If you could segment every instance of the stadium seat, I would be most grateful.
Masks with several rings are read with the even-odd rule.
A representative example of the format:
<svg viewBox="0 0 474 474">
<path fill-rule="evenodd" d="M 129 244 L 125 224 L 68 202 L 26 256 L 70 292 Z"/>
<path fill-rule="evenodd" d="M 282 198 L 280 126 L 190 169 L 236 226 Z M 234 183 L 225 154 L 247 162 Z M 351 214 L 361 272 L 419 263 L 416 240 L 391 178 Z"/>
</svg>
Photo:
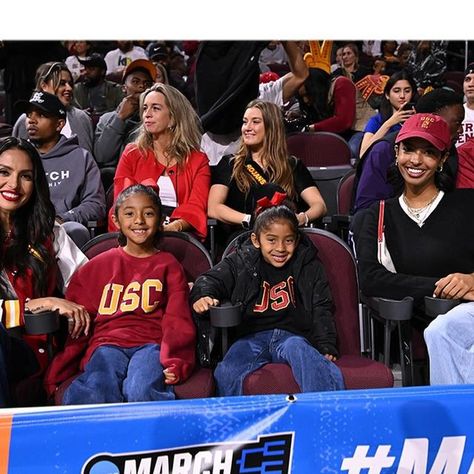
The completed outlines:
<svg viewBox="0 0 474 474">
<path fill-rule="evenodd" d="M 354 193 L 354 188 L 356 173 L 355 169 L 351 169 L 341 178 L 337 186 L 336 199 L 336 213 L 323 218 L 324 229 L 332 232 L 341 237 L 343 240 L 347 241 L 350 222 L 351 222 L 351 211 L 353 203 Z"/>
<path fill-rule="evenodd" d="M 408 296 L 401 300 L 383 298 L 360 296 L 369 322 L 371 339 L 370 344 L 373 358 L 376 356 L 375 347 L 382 346 L 383 360 L 388 368 L 391 364 L 391 345 L 392 333 L 396 332 L 397 336 L 399 361 L 400 365 L 402 386 L 410 386 L 428 383 L 426 370 L 422 370 L 420 374 L 415 373 L 414 359 L 419 360 L 418 365 L 423 369 L 427 369 L 427 355 L 426 348 L 419 324 L 414 327 L 412 322 L 416 319 L 425 328 L 430 321 L 439 315 L 444 314 L 458 304 L 461 300 L 437 298 L 425 296 L 424 308 L 415 309 L 413 298 Z M 383 326 L 383 341 L 380 345 L 375 337 L 374 322 L 380 322 Z M 424 360 L 423 364 L 419 363 Z"/>
<path fill-rule="evenodd" d="M 289 153 L 302 160 L 308 169 L 326 204 L 328 217 L 337 213 L 337 187 L 340 180 L 346 173 L 352 169 L 351 160 L 352 153 L 348 143 L 340 136 L 336 134 L 328 132 L 317 132 L 313 133 L 303 132 L 298 132 L 287 135 L 287 143 Z"/>
<path fill-rule="evenodd" d="M 346 140 L 339 135 L 329 132 L 295 132 L 287 135 L 287 144 L 289 153 L 301 159 L 308 168 L 312 167 L 351 166 L 351 150 Z"/>
</svg>

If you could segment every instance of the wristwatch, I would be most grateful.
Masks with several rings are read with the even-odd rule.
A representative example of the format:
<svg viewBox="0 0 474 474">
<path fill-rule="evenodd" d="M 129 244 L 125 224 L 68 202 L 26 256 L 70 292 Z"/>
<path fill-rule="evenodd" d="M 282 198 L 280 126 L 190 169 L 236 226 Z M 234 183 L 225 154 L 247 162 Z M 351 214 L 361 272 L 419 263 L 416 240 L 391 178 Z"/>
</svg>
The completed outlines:
<svg viewBox="0 0 474 474">
<path fill-rule="evenodd" d="M 250 214 L 246 214 L 242 220 L 241 224 L 244 229 L 250 229 L 251 216 Z"/>
</svg>

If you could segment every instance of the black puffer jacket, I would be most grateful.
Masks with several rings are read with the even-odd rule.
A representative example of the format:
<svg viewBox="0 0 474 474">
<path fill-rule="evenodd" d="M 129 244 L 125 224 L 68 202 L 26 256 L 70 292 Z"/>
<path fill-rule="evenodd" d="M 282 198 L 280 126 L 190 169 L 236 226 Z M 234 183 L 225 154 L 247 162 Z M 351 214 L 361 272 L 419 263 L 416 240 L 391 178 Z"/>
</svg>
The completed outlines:
<svg viewBox="0 0 474 474">
<path fill-rule="evenodd" d="M 338 355 L 336 344 L 336 329 L 332 311 L 332 300 L 329 286 L 323 266 L 317 257 L 317 250 L 305 235 L 301 234 L 299 244 L 293 257 L 294 278 L 297 302 L 301 302 L 303 306 L 298 312 L 299 321 L 295 321 L 295 333 L 303 336 L 322 354 Z M 217 299 L 222 302 L 227 300 L 234 304 L 241 303 L 244 315 L 249 305 L 254 305 L 261 286 L 260 263 L 260 251 L 254 247 L 248 236 L 245 235 L 238 241 L 236 251 L 229 255 L 207 272 L 199 277 L 194 284 L 190 297 L 192 303 L 205 296 L 209 296 Z"/>
</svg>

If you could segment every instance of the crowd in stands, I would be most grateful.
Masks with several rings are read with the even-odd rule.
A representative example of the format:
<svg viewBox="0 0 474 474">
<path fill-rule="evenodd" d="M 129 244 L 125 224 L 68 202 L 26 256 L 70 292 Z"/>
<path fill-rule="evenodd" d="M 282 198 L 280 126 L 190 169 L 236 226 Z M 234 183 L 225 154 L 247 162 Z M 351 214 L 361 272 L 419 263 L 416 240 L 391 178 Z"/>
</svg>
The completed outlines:
<svg viewBox="0 0 474 474">
<path fill-rule="evenodd" d="M 301 391 L 343 390 L 345 383 L 336 364 L 338 351 L 328 283 L 316 250 L 300 229 L 320 225 L 329 208 L 303 159 L 289 154 L 286 139 L 289 134 L 333 133 L 344 139 L 350 149 L 355 170 L 350 241 L 358 263 L 363 294 L 397 299 L 413 296 L 417 313 L 423 313 L 423 296 L 460 300 L 462 304 L 424 325 L 431 377 L 423 383 L 473 383 L 471 355 L 474 339 L 474 251 L 470 233 L 474 178 L 474 62 L 463 68 L 448 41 L 313 41 L 127 41 L 1 42 L 0 67 L 3 79 L 0 154 L 0 289 L 2 305 L 0 329 L 0 406 L 11 405 L 10 387 L 21 379 L 47 371 L 46 385 L 50 391 L 68 374 L 82 373 L 65 392 L 64 404 L 173 399 L 173 386 L 189 378 L 196 364 L 196 320 L 207 318 L 210 308 L 227 300 L 241 304 L 243 319 L 233 345 L 214 370 L 219 395 L 241 395 L 244 377 L 272 360 L 289 364 Z M 190 293 L 181 266 L 170 253 L 159 251 L 159 238 L 167 232 L 187 232 L 212 251 L 216 266 L 197 279 Z M 68 336 L 51 363 L 37 352 L 42 339 L 24 336 L 24 314 L 53 310 L 68 322 Z M 118 231 L 120 246 L 88 261 L 80 250 L 95 234 Z M 241 233 L 236 252 L 219 260 L 226 246 Z M 452 56 L 462 81 L 448 80 Z"/>
</svg>

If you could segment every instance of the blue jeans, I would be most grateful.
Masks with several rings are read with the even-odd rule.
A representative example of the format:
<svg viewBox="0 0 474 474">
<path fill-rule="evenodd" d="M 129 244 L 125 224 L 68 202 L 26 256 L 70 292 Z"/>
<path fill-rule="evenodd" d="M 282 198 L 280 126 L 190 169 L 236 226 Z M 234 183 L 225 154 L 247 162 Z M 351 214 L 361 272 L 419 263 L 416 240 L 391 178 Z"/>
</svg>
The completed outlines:
<svg viewBox="0 0 474 474">
<path fill-rule="evenodd" d="M 284 330 L 274 329 L 255 333 L 245 336 L 238 340 L 232 345 L 222 361 L 218 365 L 215 371 L 215 375 L 218 396 L 229 396 L 242 395 L 243 389 L 243 383 L 246 376 L 268 363 L 286 363 L 291 367 L 294 377 L 302 392 L 330 391 L 344 389 L 344 382 L 339 368 L 322 355 L 304 338 Z"/>
<path fill-rule="evenodd" d="M 75 379 L 65 392 L 63 399 L 63 405 L 76 404 L 86 404 L 147 401 L 170 400 L 175 398 L 173 387 L 164 383 L 163 368 L 159 361 L 160 347 L 156 344 L 148 344 L 142 346 L 127 348 L 109 345 L 100 346 L 93 353 L 82 374 Z"/>
<path fill-rule="evenodd" d="M 424 331 L 424 337 L 428 348 L 430 368 L 430 385 L 457 384 L 474 384 L 474 302 L 459 304 L 445 314 L 437 316 Z"/>
</svg>

